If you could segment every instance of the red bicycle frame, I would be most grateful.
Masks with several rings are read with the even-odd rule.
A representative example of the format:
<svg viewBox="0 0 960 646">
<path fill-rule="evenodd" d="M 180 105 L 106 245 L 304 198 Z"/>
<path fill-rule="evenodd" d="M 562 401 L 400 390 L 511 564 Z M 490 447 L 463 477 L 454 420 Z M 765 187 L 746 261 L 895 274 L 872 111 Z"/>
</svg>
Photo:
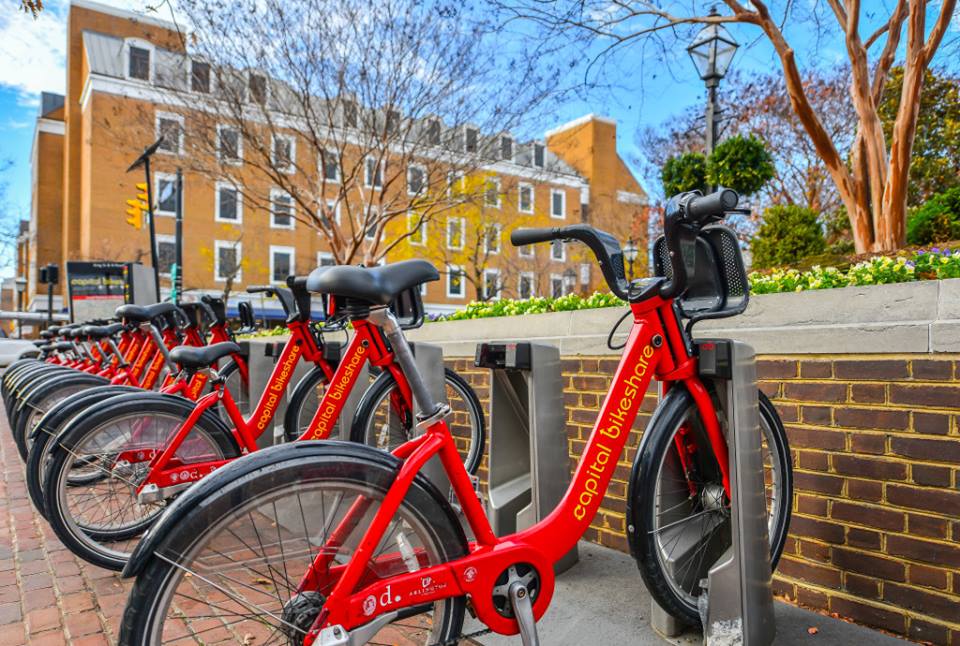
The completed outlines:
<svg viewBox="0 0 960 646">
<path fill-rule="evenodd" d="M 303 643 L 310 646 L 323 628 L 338 625 L 349 630 L 372 621 L 377 615 L 452 597 L 469 595 L 478 618 L 497 633 L 515 634 L 519 631 L 516 620 L 503 617 L 494 607 L 492 592 L 496 579 L 512 565 L 523 562 L 532 565 L 540 575 L 541 587 L 532 607 L 538 620 L 548 608 L 554 589 L 553 565 L 572 549 L 595 517 L 623 450 L 647 388 L 654 377 L 668 388 L 679 382 L 689 389 L 702 420 L 711 446 L 720 466 L 725 490 L 730 496 L 726 442 L 711 398 L 697 374 L 697 359 L 689 353 L 671 301 L 656 296 L 631 305 L 634 321 L 624 351 L 590 437 L 567 492 L 555 510 L 531 528 L 502 538 L 495 536 L 444 420 L 432 424 L 423 435 L 402 445 L 393 452 L 404 462 L 349 562 L 340 566 L 332 563 L 339 547 L 357 526 L 372 501 L 359 496 L 333 531 L 301 580 L 298 591 L 323 590 L 327 601 Z M 383 579 L 370 577 L 379 567 L 369 563 L 420 469 L 435 455 L 440 459 L 475 538 L 466 557 Z M 401 558 L 395 553 L 376 557 L 377 564 L 386 564 Z"/>
</svg>

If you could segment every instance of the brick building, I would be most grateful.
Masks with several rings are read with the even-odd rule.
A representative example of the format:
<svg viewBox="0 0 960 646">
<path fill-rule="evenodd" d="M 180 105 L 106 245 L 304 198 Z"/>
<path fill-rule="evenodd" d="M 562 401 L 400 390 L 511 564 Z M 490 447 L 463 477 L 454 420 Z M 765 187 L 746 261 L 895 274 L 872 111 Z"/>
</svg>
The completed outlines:
<svg viewBox="0 0 960 646">
<path fill-rule="evenodd" d="M 191 293 L 241 293 L 246 285 L 278 281 L 284 273 L 305 273 L 317 265 L 334 262 L 328 239 L 295 214 L 293 203 L 243 159 L 244 150 L 237 150 L 240 170 L 231 178 L 268 196 L 262 204 L 247 199 L 245 192 L 194 169 L 187 144 L 191 137 L 189 92 L 206 64 L 190 55 L 173 24 L 84 0 L 72 0 L 68 21 L 66 96 L 43 93 L 32 155 L 33 197 L 29 229 L 21 239 L 19 274 L 29 280 L 27 300 L 35 310 L 44 291 L 37 278 L 39 266 L 76 260 L 139 261 L 150 264 L 148 232 L 130 227 L 125 220 L 126 200 L 133 197 L 142 174 L 125 172 L 131 161 L 162 132 L 174 133 L 154 158 L 153 186 L 160 267 L 166 274 L 173 260 L 174 220 L 170 187 L 175 169 L 184 166 L 184 287 Z M 498 191 L 482 208 L 496 218 L 494 250 L 481 267 L 438 261 L 444 279 L 425 288 L 424 300 L 433 312 L 458 308 L 491 288 L 498 296 L 552 295 L 574 291 L 586 293 L 600 286 L 600 276 L 574 251 L 539 249 L 536 263 L 509 245 L 507 232 L 515 226 L 558 226 L 586 221 L 625 240 L 632 235 L 641 250 L 646 249 L 647 197 L 616 151 L 616 123 L 590 114 L 547 132 L 543 141 L 516 142 L 511 135 L 463 131 L 465 151 L 471 136 L 495 143 L 497 155 L 476 168 L 475 174 Z M 436 218 L 387 254 L 387 262 L 409 257 L 434 257 L 424 246 L 455 246 L 463 218 Z M 293 128 L 284 139 L 301 166 L 323 167 L 319 160 L 302 159 L 307 145 L 296 146 L 300 134 Z M 481 277 L 471 288 L 463 278 L 472 270 Z M 384 238 L 400 234 L 395 223 L 383 231 Z M 171 81 L 169 69 L 189 70 Z M 636 273 L 644 271 L 645 255 L 641 252 Z M 279 111 L 285 110 L 281 99 L 271 96 Z M 237 269 L 228 277 L 222 269 L 229 264 Z M 251 75 L 247 83 L 268 83 Z"/>
</svg>

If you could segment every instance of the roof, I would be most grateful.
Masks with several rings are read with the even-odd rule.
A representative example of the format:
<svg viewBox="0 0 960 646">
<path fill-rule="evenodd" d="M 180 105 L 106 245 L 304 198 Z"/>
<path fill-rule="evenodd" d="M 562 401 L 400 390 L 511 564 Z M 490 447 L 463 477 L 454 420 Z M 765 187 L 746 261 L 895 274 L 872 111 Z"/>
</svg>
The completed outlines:
<svg viewBox="0 0 960 646">
<path fill-rule="evenodd" d="M 118 78 L 124 78 L 123 55 L 123 49 L 124 39 L 96 32 L 84 30 L 82 35 L 88 66 L 91 73 Z"/>
<path fill-rule="evenodd" d="M 152 16 L 89 0 L 70 0 L 71 7 L 77 7 L 110 15 L 121 18 L 152 25 L 172 30 L 177 30 L 177 25 L 170 21 L 165 20 Z"/>
<path fill-rule="evenodd" d="M 61 94 L 46 92 L 41 92 L 41 100 L 40 117 L 46 117 L 51 113 L 63 107 L 65 103 L 65 97 Z"/>
</svg>

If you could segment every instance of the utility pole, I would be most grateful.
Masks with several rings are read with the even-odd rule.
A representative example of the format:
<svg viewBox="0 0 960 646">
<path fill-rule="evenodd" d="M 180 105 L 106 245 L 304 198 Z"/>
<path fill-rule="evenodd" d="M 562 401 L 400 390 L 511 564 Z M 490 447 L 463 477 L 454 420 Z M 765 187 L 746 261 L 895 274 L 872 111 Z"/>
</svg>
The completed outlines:
<svg viewBox="0 0 960 646">
<path fill-rule="evenodd" d="M 164 138 L 162 134 L 156 141 L 147 148 L 143 152 L 130 166 L 126 172 L 130 172 L 143 165 L 146 179 L 147 209 L 149 220 L 149 225 L 151 260 L 153 268 L 156 297 L 159 302 L 160 296 L 160 283 L 158 255 L 153 207 L 152 181 L 150 162 L 152 156 L 164 142 Z"/>
</svg>

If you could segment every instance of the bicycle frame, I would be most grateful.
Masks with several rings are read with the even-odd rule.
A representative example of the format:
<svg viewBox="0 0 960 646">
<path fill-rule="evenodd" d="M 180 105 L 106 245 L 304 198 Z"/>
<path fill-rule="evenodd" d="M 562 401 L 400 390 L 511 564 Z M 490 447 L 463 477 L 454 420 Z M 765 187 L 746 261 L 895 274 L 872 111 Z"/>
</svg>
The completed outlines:
<svg viewBox="0 0 960 646">
<path fill-rule="evenodd" d="M 541 588 L 532 608 L 538 620 L 548 608 L 554 589 L 553 565 L 572 549 L 595 517 L 618 463 L 647 388 L 654 377 L 663 382 L 667 388 L 680 384 L 689 389 L 703 421 L 709 442 L 720 464 L 724 488 L 730 496 L 727 448 L 712 399 L 697 375 L 697 359 L 690 355 L 671 300 L 657 296 L 631 305 L 635 321 L 605 400 L 567 492 L 555 510 L 531 528 L 502 538 L 495 536 L 444 420 L 430 425 L 425 434 L 398 447 L 393 453 L 404 462 L 348 564 L 332 565 L 337 549 L 356 527 L 373 501 L 358 497 L 334 529 L 301 580 L 297 591 L 324 590 L 325 604 L 303 643 L 311 646 L 323 628 L 338 625 L 350 631 L 384 614 L 468 594 L 478 618 L 494 631 L 507 635 L 519 632 L 516 620 L 502 617 L 493 606 L 492 592 L 497 578 L 513 564 L 530 563 L 540 574 Z M 452 561 L 379 580 L 370 580 L 370 561 L 419 471 L 433 457 L 438 455 L 476 540 L 469 545 L 469 555 Z M 402 556 L 390 553 L 378 558 L 378 563 L 395 561 Z"/>
<path fill-rule="evenodd" d="M 137 449 L 121 452 L 117 459 L 138 462 L 150 460 L 150 470 L 138 489 L 138 494 L 150 484 L 162 489 L 191 483 L 202 478 L 230 461 L 214 459 L 183 464 L 175 458 L 177 452 L 205 411 L 221 402 L 233 425 L 232 432 L 243 454 L 257 450 L 257 440 L 269 425 L 301 357 L 324 369 L 328 382 L 328 387 L 308 428 L 299 439 L 327 439 L 342 411 L 348 396 L 358 382 L 365 361 L 391 371 L 405 403 L 412 408 L 412 394 L 408 383 L 393 358 L 377 328 L 365 321 L 355 321 L 353 337 L 335 372 L 325 360 L 306 323 L 294 320 L 289 325 L 292 335 L 286 343 L 256 408 L 248 418 L 244 418 L 229 391 L 217 383 L 213 391 L 198 400 L 194 409 L 162 451 Z"/>
</svg>

